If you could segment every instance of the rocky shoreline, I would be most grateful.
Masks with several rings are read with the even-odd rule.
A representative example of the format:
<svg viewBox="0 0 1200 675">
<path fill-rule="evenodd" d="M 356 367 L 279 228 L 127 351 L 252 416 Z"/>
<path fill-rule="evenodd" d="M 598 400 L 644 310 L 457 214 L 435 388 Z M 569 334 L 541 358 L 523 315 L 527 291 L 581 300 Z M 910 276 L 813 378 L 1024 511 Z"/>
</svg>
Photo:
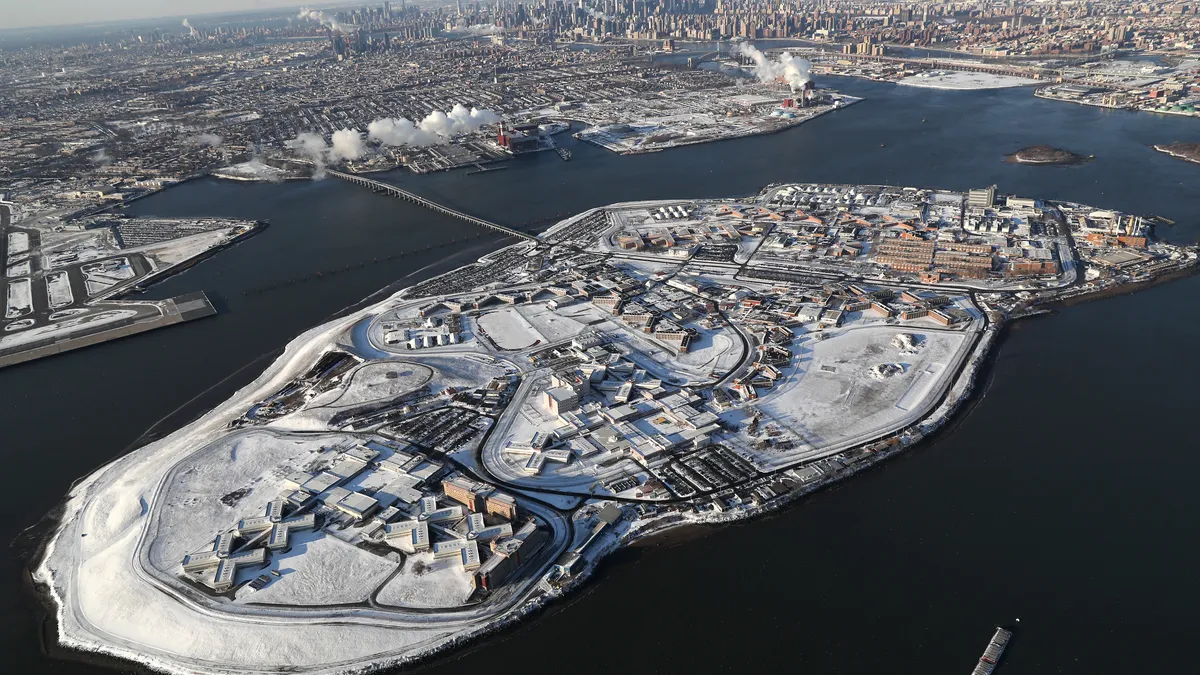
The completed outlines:
<svg viewBox="0 0 1200 675">
<path fill-rule="evenodd" d="M 1155 150 L 1182 160 L 1194 163 L 1200 163 L 1200 143 L 1174 143 L 1170 144 L 1158 144 L 1150 146 Z"/>
<path fill-rule="evenodd" d="M 1070 166 L 1084 164 L 1092 160 L 1095 156 L 1085 156 L 1063 149 L 1057 148 L 1047 145 L 1037 145 L 1021 149 L 1005 157 L 1005 161 L 1016 164 L 1050 165 L 1057 166 Z"/>
</svg>

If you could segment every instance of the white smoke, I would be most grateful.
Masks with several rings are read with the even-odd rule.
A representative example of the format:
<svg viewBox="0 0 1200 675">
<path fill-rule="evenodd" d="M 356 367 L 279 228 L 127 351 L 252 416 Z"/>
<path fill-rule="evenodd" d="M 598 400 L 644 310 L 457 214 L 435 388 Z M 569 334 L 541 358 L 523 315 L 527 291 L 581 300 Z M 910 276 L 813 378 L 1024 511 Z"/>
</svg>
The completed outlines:
<svg viewBox="0 0 1200 675">
<path fill-rule="evenodd" d="M 286 142 L 285 146 L 294 150 L 297 154 L 313 163 L 314 167 L 314 180 L 319 180 L 325 177 L 326 156 L 329 148 L 321 135 L 310 132 L 300 133 L 295 139 Z"/>
<path fill-rule="evenodd" d="M 112 163 L 112 158 L 108 153 L 106 148 L 102 147 L 90 155 L 89 160 L 93 163 L 101 167 L 106 167 Z"/>
<path fill-rule="evenodd" d="M 328 152 L 329 159 L 335 162 L 360 159 L 365 152 L 365 146 L 360 132 L 355 129 L 342 129 L 333 133 L 331 137 L 331 146 Z"/>
<path fill-rule="evenodd" d="M 592 8 L 588 8 L 584 11 L 592 17 L 607 21 L 611 18 L 603 12 Z"/>
<path fill-rule="evenodd" d="M 350 28 L 333 19 L 326 16 L 322 11 L 316 10 L 311 10 L 307 8 L 302 8 L 299 13 L 297 18 L 313 21 L 317 22 L 330 28 L 344 33 L 350 32 Z"/>
<path fill-rule="evenodd" d="M 498 123 L 502 120 L 501 116 L 490 110 L 469 109 L 461 104 L 456 104 L 449 112 L 433 111 L 418 123 L 402 118 L 387 118 L 376 120 L 368 126 L 368 139 L 386 146 L 408 146 L 423 147 L 447 142 L 452 137 L 477 131 L 484 126 Z"/>
<path fill-rule="evenodd" d="M 445 140 L 435 134 L 420 129 L 410 120 L 403 118 L 383 118 L 371 122 L 368 127 L 368 139 L 379 143 L 385 146 L 412 146 L 423 147 L 440 143 Z"/>
<path fill-rule="evenodd" d="M 489 110 L 469 109 L 461 104 L 456 104 L 448 114 L 440 111 L 433 111 L 423 119 L 419 125 L 421 129 L 446 137 L 450 137 L 466 133 L 473 132 L 486 125 L 499 123 L 502 119 L 499 115 Z"/>
<path fill-rule="evenodd" d="M 187 18 L 182 19 L 182 26 L 188 28 L 189 32 L 192 37 L 198 37 L 198 31 L 192 26 Z"/>
<path fill-rule="evenodd" d="M 210 133 L 200 133 L 187 137 L 186 141 L 192 144 L 203 147 L 219 147 L 223 141 L 222 137 L 218 135 Z"/>
<path fill-rule="evenodd" d="M 311 162 L 315 168 L 314 179 L 322 179 L 325 174 L 325 167 L 329 164 L 359 159 L 367 152 L 361 133 L 355 129 L 343 129 L 334 132 L 331 136 L 331 143 L 327 143 L 321 135 L 311 132 L 300 133 L 295 139 L 285 142 L 285 147 L 292 149 L 301 157 Z"/>
<path fill-rule="evenodd" d="M 459 29 L 455 29 L 459 32 L 474 36 L 484 36 L 502 34 L 504 29 L 501 27 L 491 24 L 476 24 Z"/>
<path fill-rule="evenodd" d="M 793 91 L 800 89 L 810 80 L 811 63 L 803 58 L 794 57 L 788 52 L 783 52 L 777 61 L 773 61 L 752 45 L 748 43 L 737 43 L 731 50 L 732 56 L 749 58 L 754 64 L 752 69 L 756 77 L 762 82 L 771 83 L 781 79 L 787 83 Z"/>
</svg>

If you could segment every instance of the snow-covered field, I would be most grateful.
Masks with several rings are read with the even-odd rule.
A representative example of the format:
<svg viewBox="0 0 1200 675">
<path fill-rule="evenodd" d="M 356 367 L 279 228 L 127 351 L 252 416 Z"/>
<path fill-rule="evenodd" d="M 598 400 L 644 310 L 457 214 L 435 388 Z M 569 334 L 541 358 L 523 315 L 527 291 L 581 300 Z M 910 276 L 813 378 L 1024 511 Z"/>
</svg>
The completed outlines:
<svg viewBox="0 0 1200 675">
<path fill-rule="evenodd" d="M 10 278 L 25 276 L 32 274 L 32 260 L 26 259 L 11 265 L 9 265 L 6 271 L 6 276 Z"/>
<path fill-rule="evenodd" d="M 897 84 L 909 86 L 940 89 L 967 90 L 975 90 L 1007 88 L 1038 84 L 1037 80 L 1018 77 L 985 73 L 954 71 L 932 71 L 932 72 L 914 75 L 897 80 Z"/>
<path fill-rule="evenodd" d="M 339 395 L 325 405 L 341 407 L 394 398 L 412 391 L 434 379 L 435 371 L 427 366 L 412 362 L 387 360 L 368 362 L 358 367 L 345 377 Z"/>
<path fill-rule="evenodd" d="M 521 350 L 532 346 L 539 341 L 545 342 L 546 338 L 514 307 L 506 307 L 481 315 L 478 320 L 478 325 L 501 350 Z"/>
<path fill-rule="evenodd" d="M 7 289 L 7 303 L 5 316 L 10 319 L 18 318 L 33 312 L 32 294 L 32 284 L 30 279 L 26 277 L 9 281 Z"/>
<path fill-rule="evenodd" d="M 234 525 L 239 519 L 262 515 L 268 501 L 275 499 L 283 487 L 282 479 L 317 456 L 320 449 L 348 440 L 348 436 L 332 434 L 298 435 L 252 430 L 230 434 L 196 452 L 172 471 L 156 503 L 155 536 L 150 551 L 151 562 L 160 570 L 174 574 L 183 556 L 208 545 L 219 532 Z M 239 490 L 249 490 L 233 507 L 216 498 Z"/>
<path fill-rule="evenodd" d="M 956 370 L 955 365 L 970 344 L 970 333 L 888 326 L 870 326 L 843 330 L 839 335 L 823 340 L 806 340 L 789 376 L 781 386 L 761 392 L 755 404 L 772 422 L 802 441 L 794 450 L 773 453 L 766 458 L 776 466 L 828 450 L 844 448 L 888 433 L 920 418 L 935 401 L 943 386 L 947 386 Z M 914 353 L 904 353 L 892 341 L 900 333 L 916 333 L 921 348 Z M 900 364 L 902 373 L 882 378 L 871 375 L 871 367 L 880 364 Z"/>
<path fill-rule="evenodd" d="M 47 290 L 49 305 L 52 309 L 57 309 L 72 304 L 73 300 L 73 295 L 67 271 L 59 271 L 57 272 L 51 272 L 46 275 Z"/>
<path fill-rule="evenodd" d="M 283 180 L 288 174 L 288 172 L 257 160 L 252 160 L 213 171 L 215 177 L 232 180 L 255 181 L 263 181 L 274 182 Z"/>
<path fill-rule="evenodd" d="M 552 311 L 544 304 L 519 305 L 516 309 L 527 322 L 548 342 L 553 343 L 572 338 L 576 336 L 585 329 L 586 325 L 574 319 L 569 316 L 571 307 L 566 308 L 561 313 Z"/>
<path fill-rule="evenodd" d="M 385 585 L 378 595 L 377 600 L 380 604 L 399 607 L 422 608 L 447 608 L 461 606 L 473 592 L 470 575 L 462 570 L 459 562 L 452 558 L 435 560 L 431 552 L 407 556 L 403 571 Z"/>
<path fill-rule="evenodd" d="M 246 573 L 241 576 L 255 576 L 276 571 L 281 575 L 263 589 L 254 593 L 248 588 L 241 589 L 237 598 L 240 602 L 306 606 L 361 603 L 396 570 L 397 563 L 344 542 L 321 531 L 302 531 L 291 535 L 289 550 L 272 556 L 268 567 Z"/>
<path fill-rule="evenodd" d="M 29 233 L 21 231 L 8 232 L 7 239 L 7 250 L 9 256 L 22 254 L 28 252 L 29 248 Z"/>
</svg>

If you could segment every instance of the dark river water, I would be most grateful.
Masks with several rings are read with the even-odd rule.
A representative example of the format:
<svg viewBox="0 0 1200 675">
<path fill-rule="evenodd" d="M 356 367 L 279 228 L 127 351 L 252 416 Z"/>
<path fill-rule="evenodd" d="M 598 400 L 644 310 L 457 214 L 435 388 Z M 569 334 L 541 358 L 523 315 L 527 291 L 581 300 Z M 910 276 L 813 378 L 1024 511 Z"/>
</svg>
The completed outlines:
<svg viewBox="0 0 1200 675">
<path fill-rule="evenodd" d="M 427 673 L 476 672 L 516 663 L 525 672 L 660 672 L 967 673 L 997 625 L 1020 619 L 1020 629 L 998 674 L 1195 672 L 1191 637 L 1200 626 L 1200 549 L 1193 524 L 1200 511 L 1200 453 L 1190 421 L 1199 371 L 1200 322 L 1189 314 L 1200 291 L 1200 278 L 1193 277 L 1138 293 L 1087 303 L 1014 325 L 1001 346 L 978 404 L 939 439 L 771 517 L 709 532 L 681 543 L 626 550 L 613 557 L 584 591 L 511 631 L 423 669 Z M 161 216 L 208 215 L 271 220 L 267 231 L 151 289 L 154 298 L 203 289 L 219 304 L 220 316 L 4 370 L 0 426 L 6 430 L 7 488 L 0 493 L 0 532 L 10 541 L 52 509 L 75 480 L 145 441 L 179 427 L 254 378 L 288 339 L 388 286 L 400 287 L 478 256 L 500 241 L 459 222 L 336 180 L 256 186 L 202 179 L 135 203 L 130 213 Z M 551 152 L 514 161 L 508 170 L 476 176 L 391 174 L 383 177 L 451 206 L 524 229 L 541 228 L 566 215 L 614 201 L 749 194 L 769 183 L 789 181 L 885 183 L 965 189 L 997 183 L 1002 192 L 1071 200 L 1177 220 L 1162 236 L 1191 243 L 1200 231 L 1200 168 L 1150 150 L 1149 143 L 1200 140 L 1196 120 L 1101 110 L 1034 99 L 1029 90 L 946 92 L 827 77 L 823 82 L 868 100 L 780 134 L 625 158 L 564 138 L 575 158 L 566 164 Z M 11 555 L 1 557 L 0 645 L 13 672 L 87 674 L 113 671 L 43 656 L 30 596 L 22 592 L 21 538 Z M 1097 157 L 1072 169 L 1007 165 L 1001 156 L 1041 142 Z M 419 255 L 385 259 L 428 246 L 441 246 Z"/>
</svg>

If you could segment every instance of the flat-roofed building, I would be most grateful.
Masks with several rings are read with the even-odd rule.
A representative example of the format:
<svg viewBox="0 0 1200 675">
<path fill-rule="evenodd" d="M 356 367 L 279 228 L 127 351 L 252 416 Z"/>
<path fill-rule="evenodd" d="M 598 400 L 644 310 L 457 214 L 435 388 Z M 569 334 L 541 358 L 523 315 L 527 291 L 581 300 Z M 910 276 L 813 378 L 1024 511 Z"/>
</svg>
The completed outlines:
<svg viewBox="0 0 1200 675">
<path fill-rule="evenodd" d="M 546 539 L 546 533 L 538 527 L 535 522 L 530 521 L 510 537 L 495 539 L 490 544 L 491 557 L 480 566 L 475 575 L 475 586 L 487 589 L 495 589 L 501 585 L 525 562 L 529 560 L 540 550 Z"/>
<path fill-rule="evenodd" d="M 353 517 L 358 520 L 362 520 L 369 516 L 380 507 L 379 502 L 374 498 L 364 494 L 356 492 L 351 492 L 332 504 L 333 507 Z"/>
<path fill-rule="evenodd" d="M 319 494 L 339 485 L 346 479 L 341 476 L 327 471 L 323 471 L 308 480 L 302 485 L 302 489 L 314 494 Z"/>
<path fill-rule="evenodd" d="M 573 388 L 567 387 L 556 387 L 545 390 L 544 395 L 544 402 L 548 410 L 556 415 L 560 415 L 565 412 L 573 411 L 579 407 L 579 395 Z"/>
<path fill-rule="evenodd" d="M 216 569 L 212 585 L 213 591 L 222 592 L 230 590 L 235 583 L 237 571 L 242 567 L 261 564 L 265 562 L 266 556 L 266 549 L 259 548 L 236 554 L 221 560 Z"/>
<path fill-rule="evenodd" d="M 486 495 L 492 491 L 491 487 L 469 479 L 464 476 L 457 476 L 451 479 L 443 481 L 442 485 L 447 498 L 452 499 L 464 505 L 472 512 L 484 511 Z"/>
<path fill-rule="evenodd" d="M 429 550 L 431 545 L 428 522 L 423 520 L 411 520 L 387 524 L 385 528 L 384 540 L 387 544 L 407 553 L 412 554 Z"/>
<path fill-rule="evenodd" d="M 464 571 L 472 571 L 478 569 L 481 563 L 481 557 L 477 543 L 473 540 L 455 539 L 450 541 L 438 542 L 433 545 L 434 559 L 454 558 L 458 559 Z"/>
<path fill-rule="evenodd" d="M 485 504 L 487 513 L 497 515 L 514 522 L 518 517 L 518 506 L 515 498 L 507 493 L 497 491 L 493 491 L 487 496 Z"/>
</svg>

